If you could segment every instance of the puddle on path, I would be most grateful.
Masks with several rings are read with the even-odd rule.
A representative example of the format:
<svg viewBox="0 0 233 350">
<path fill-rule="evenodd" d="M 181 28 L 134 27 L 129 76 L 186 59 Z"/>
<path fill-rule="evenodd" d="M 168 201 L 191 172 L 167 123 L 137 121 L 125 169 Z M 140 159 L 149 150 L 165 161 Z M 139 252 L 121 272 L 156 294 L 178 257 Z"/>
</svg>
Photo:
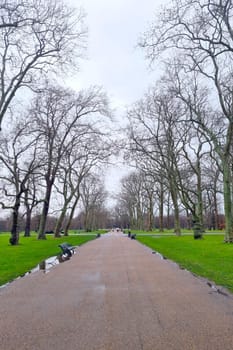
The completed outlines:
<svg viewBox="0 0 233 350">
<path fill-rule="evenodd" d="M 60 262 L 58 257 L 57 256 L 53 256 L 40 262 L 37 266 L 30 271 L 25 274 L 26 275 L 20 276 L 23 277 L 31 273 L 33 273 L 41 270 L 45 273 L 49 272 L 50 269 L 54 266 L 59 264 Z"/>
<path fill-rule="evenodd" d="M 68 260 L 70 260 L 62 255 L 57 255 L 59 256 L 53 256 L 40 262 L 36 267 L 27 272 L 8 282 L 7 283 L 0 286 L 0 289 L 4 288 L 13 282 L 17 280 L 25 277 L 32 273 L 34 273 L 40 271 L 45 272 L 43 273 L 48 273 L 51 268 L 55 266 Z"/>
</svg>

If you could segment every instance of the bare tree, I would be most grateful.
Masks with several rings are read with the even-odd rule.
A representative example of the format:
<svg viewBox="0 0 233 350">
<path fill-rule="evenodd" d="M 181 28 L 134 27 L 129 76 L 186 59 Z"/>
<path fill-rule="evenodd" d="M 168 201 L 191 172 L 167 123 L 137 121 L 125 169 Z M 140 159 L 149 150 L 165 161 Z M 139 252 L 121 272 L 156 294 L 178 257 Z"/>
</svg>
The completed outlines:
<svg viewBox="0 0 233 350">
<path fill-rule="evenodd" d="M 25 190 L 23 196 L 23 202 L 26 210 L 24 215 L 25 217 L 25 228 L 24 237 L 30 237 L 31 225 L 32 215 L 33 211 L 38 205 L 38 204 L 42 202 L 41 195 L 41 185 L 40 181 L 41 177 L 40 172 L 40 167 L 38 167 L 38 170 L 34 173 L 30 174 L 25 184 Z M 41 166 L 43 166 L 42 163 Z"/>
<path fill-rule="evenodd" d="M 103 182 L 98 175 L 94 174 L 90 174 L 84 178 L 81 184 L 80 192 L 81 192 L 82 203 L 84 210 L 84 227 L 87 232 L 98 228 L 98 216 L 100 212 L 104 209 L 104 203 L 107 197 L 107 193 L 103 184 Z"/>
<path fill-rule="evenodd" d="M 146 230 L 151 232 L 154 226 L 154 212 L 155 200 L 156 188 L 154 180 L 154 177 L 153 177 L 146 173 L 147 174 L 143 174 L 144 176 L 143 187 L 145 200 L 146 214 L 145 212 L 146 218 Z"/>
<path fill-rule="evenodd" d="M 79 57 L 84 45 L 86 33 L 83 23 L 84 16 L 82 11 L 70 8 L 61 0 L 26 0 L 19 2 L 16 0 L 7 1 L 3 0 L 0 6 L 0 86 L 0 129 L 3 118 L 16 94 L 23 87 L 38 88 L 38 84 L 39 80 L 43 75 L 47 76 L 48 70 L 55 71 L 55 68 L 74 66 L 75 57 Z"/>
<path fill-rule="evenodd" d="M 210 157 L 210 146 L 200 129 L 193 129 L 191 124 L 184 124 L 183 127 L 182 134 L 177 131 L 182 141 L 182 151 L 180 154 L 180 160 L 179 169 L 177 172 L 178 176 L 178 185 L 181 201 L 189 213 L 191 213 L 194 227 L 194 238 L 201 238 L 204 231 L 204 214 L 203 193 L 204 189 L 203 172 L 203 166 L 206 160 L 206 156 Z"/>
<path fill-rule="evenodd" d="M 30 130 L 30 122 L 24 122 L 21 119 L 20 123 L 16 123 L 13 129 L 5 135 L 2 135 L 0 139 L 0 161 L 2 166 L 0 178 L 2 182 L 2 193 L 11 204 L 7 204 L 1 201 L 2 209 L 12 209 L 13 213 L 10 243 L 13 245 L 17 245 L 19 241 L 19 231 L 18 227 L 19 211 L 23 194 L 27 191 L 26 185 L 30 177 L 40 165 L 38 150 L 38 139 L 32 137 Z"/>
</svg>

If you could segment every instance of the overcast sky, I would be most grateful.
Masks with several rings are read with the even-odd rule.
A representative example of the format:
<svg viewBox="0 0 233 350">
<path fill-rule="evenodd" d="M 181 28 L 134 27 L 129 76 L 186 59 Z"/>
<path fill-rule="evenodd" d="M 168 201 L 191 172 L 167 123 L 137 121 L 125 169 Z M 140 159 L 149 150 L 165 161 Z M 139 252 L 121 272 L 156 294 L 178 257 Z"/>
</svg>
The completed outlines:
<svg viewBox="0 0 233 350">
<path fill-rule="evenodd" d="M 77 1 L 73 0 L 67 0 L 76 6 L 81 5 L 84 9 L 87 15 L 86 20 L 89 32 L 88 39 L 87 59 L 82 61 L 80 65 L 80 71 L 71 83 L 72 87 L 77 89 L 87 87 L 91 85 L 101 85 L 108 95 L 111 105 L 116 110 L 115 114 L 118 121 L 123 119 L 125 107 L 129 105 L 141 97 L 147 89 L 156 79 L 156 74 L 148 69 L 148 62 L 145 61 L 144 54 L 140 49 L 136 47 L 139 36 L 146 30 L 159 8 L 166 1 L 158 0 L 82 0 Z M 109 170 L 107 181 L 108 190 L 116 190 L 119 186 L 119 179 L 125 172 L 122 166 L 117 170 L 113 167 Z"/>
</svg>

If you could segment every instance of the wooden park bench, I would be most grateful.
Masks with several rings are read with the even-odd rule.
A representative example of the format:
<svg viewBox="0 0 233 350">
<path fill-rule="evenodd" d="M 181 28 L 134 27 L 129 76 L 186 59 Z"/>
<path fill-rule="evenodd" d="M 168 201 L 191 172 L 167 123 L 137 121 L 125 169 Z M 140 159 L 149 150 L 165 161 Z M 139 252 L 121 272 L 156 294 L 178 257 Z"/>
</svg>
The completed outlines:
<svg viewBox="0 0 233 350">
<path fill-rule="evenodd" d="M 70 245 L 70 244 L 65 242 L 60 244 L 59 243 L 59 247 L 60 247 L 62 251 L 62 255 L 65 255 L 63 256 L 70 258 L 74 253 L 75 255 L 75 247 Z"/>
</svg>

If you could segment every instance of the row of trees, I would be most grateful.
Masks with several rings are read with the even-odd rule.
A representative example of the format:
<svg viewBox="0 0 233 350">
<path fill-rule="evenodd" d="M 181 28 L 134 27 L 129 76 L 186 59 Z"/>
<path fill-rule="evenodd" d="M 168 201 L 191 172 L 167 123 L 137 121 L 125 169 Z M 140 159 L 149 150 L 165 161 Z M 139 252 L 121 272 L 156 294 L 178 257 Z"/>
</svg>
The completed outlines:
<svg viewBox="0 0 233 350">
<path fill-rule="evenodd" d="M 151 199 L 154 191 L 159 194 L 160 202 L 160 214 L 162 218 L 163 203 L 167 196 L 172 203 L 176 234 L 180 235 L 180 205 L 192 219 L 196 237 L 201 237 L 204 227 L 204 211 L 210 207 L 217 226 L 218 214 L 222 194 L 224 210 L 226 230 L 225 242 L 233 242 L 233 158 L 233 108 L 232 71 L 233 33 L 232 22 L 233 6 L 230 0 L 205 0 L 177 0 L 164 8 L 149 29 L 140 40 L 140 46 L 145 50 L 147 57 L 152 65 L 158 58 L 162 56 L 165 72 L 161 78 L 149 92 L 129 110 L 128 117 L 130 122 L 128 130 L 129 146 L 129 152 L 126 157 L 131 158 L 142 175 L 146 178 L 144 188 L 146 193 L 147 183 L 156 183 L 156 187 L 151 190 Z M 150 197 L 146 196 L 148 211 L 151 212 Z M 137 209 L 137 219 L 141 217 L 140 204 Z"/>
<path fill-rule="evenodd" d="M 163 177 L 164 173 L 158 174 L 157 179 L 150 173 L 140 170 L 136 170 L 123 178 L 121 182 L 121 189 L 118 198 L 117 204 L 115 208 L 115 220 L 123 227 L 130 227 L 134 229 L 150 231 L 157 227 L 161 233 L 166 229 L 174 228 L 177 235 L 181 235 L 181 228 L 186 228 L 191 229 L 194 225 L 192 212 L 188 210 L 181 200 L 179 191 L 176 189 L 178 197 L 177 203 L 179 211 L 175 211 L 167 180 Z M 202 199 L 201 226 L 197 229 L 197 222 L 195 226 L 195 234 L 203 232 L 206 228 L 211 229 L 224 229 L 224 217 L 221 212 L 222 200 L 221 182 L 219 181 L 215 189 L 207 186 L 203 182 L 201 201 Z M 187 195 L 193 195 L 193 200 L 190 204 L 195 205 L 195 196 L 198 197 L 195 188 L 195 184 L 190 180 L 192 187 L 188 188 L 183 188 L 182 191 L 187 191 Z"/>
<path fill-rule="evenodd" d="M 65 235 L 68 235 L 68 229 L 77 230 L 85 230 L 86 232 L 95 230 L 102 227 L 111 227 L 112 223 L 109 222 L 111 215 L 105 207 L 107 193 L 99 177 L 99 174 L 90 173 L 83 181 L 80 186 L 80 198 L 78 202 L 74 216 L 70 223 L 71 213 L 71 207 L 68 208 L 63 220 L 61 232 Z M 30 230 L 38 232 L 41 215 L 41 203 L 34 207 L 31 213 L 29 223 L 28 220 L 27 209 L 23 200 L 20 207 L 20 211 L 18 219 L 18 231 L 24 231 L 24 237 L 30 237 Z M 51 206 L 54 210 L 51 209 L 46 221 L 46 232 L 53 233 L 54 235 L 56 225 L 58 224 L 59 219 L 59 214 L 61 214 L 62 202 L 57 200 L 55 206 L 53 202 Z M 0 232 L 11 231 L 13 220 L 11 213 L 7 215 L 2 216 L 0 223 Z M 56 196 L 59 194 L 55 191 Z"/>
<path fill-rule="evenodd" d="M 11 245 L 19 244 L 19 217 L 23 213 L 25 217 L 25 236 L 29 235 L 32 215 L 41 210 L 38 231 L 38 239 L 44 239 L 48 214 L 52 203 L 59 214 L 54 230 L 57 238 L 66 218 L 65 233 L 67 233 L 78 204 L 81 199 L 86 213 L 85 226 L 89 229 L 93 228 L 94 212 L 105 196 L 102 183 L 94 175 L 102 163 L 106 163 L 112 149 L 108 139 L 106 123 L 110 113 L 106 97 L 99 87 L 92 87 L 84 91 L 75 92 L 60 86 L 55 80 L 56 74 L 73 74 L 77 67 L 77 59 L 82 56 L 85 45 L 87 31 L 85 27 L 83 10 L 70 8 L 61 0 L 26 0 L 19 2 L 15 0 L 3 0 L 0 5 L 0 126 L 2 130 L 0 136 L 0 202 L 2 209 L 12 210 Z M 88 187 L 93 189 L 87 194 Z"/>
<path fill-rule="evenodd" d="M 85 203 L 88 197 L 86 193 L 88 187 L 100 188 L 100 184 L 90 175 L 102 162 L 106 162 L 110 154 L 111 146 L 105 134 L 100 130 L 98 118 L 103 118 L 108 112 L 106 101 L 102 93 L 97 89 L 92 89 L 78 93 L 58 88 L 48 86 L 43 92 L 37 93 L 27 114 L 22 119 L 12 117 L 13 128 L 1 132 L 0 138 L 1 186 L 1 204 L 3 209 L 12 209 L 13 216 L 11 244 L 17 244 L 19 237 L 18 222 L 20 206 L 23 204 L 26 209 L 26 236 L 30 231 L 31 214 L 39 203 L 42 211 L 38 231 L 38 238 L 45 239 L 46 222 L 51 201 L 55 203 L 60 212 L 55 229 L 55 236 L 58 237 L 68 210 L 70 211 L 69 218 L 66 227 L 66 234 L 70 225 L 82 192 L 84 205 L 90 205 Z"/>
<path fill-rule="evenodd" d="M 120 201 L 128 215 L 133 226 L 141 227 L 146 212 L 149 230 L 152 225 L 156 198 L 161 228 L 163 227 L 164 207 L 169 212 L 173 210 L 175 233 L 180 235 L 180 213 L 184 211 L 194 227 L 195 237 L 201 237 L 206 221 L 207 212 L 212 219 L 212 226 L 219 227 L 219 211 L 223 202 L 226 230 L 225 242 L 233 242 L 233 105 L 232 72 L 233 30 L 231 20 L 233 12 L 232 2 L 228 0 L 176 0 L 164 8 L 141 39 L 140 44 L 152 65 L 161 56 L 166 71 L 155 86 L 139 101 L 130 108 L 127 114 L 129 125 L 127 132 L 128 147 L 125 156 L 139 171 L 123 180 Z M 57 73 L 73 71 L 85 45 L 86 32 L 83 13 L 66 6 L 62 0 L 25 0 L 21 2 L 4 0 L 0 5 L 0 94 L 0 125 L 4 125 L 0 135 L 0 165 L 1 207 L 13 211 L 11 243 L 18 244 L 18 219 L 21 206 L 25 207 L 27 232 L 30 232 L 30 218 L 36 207 L 41 209 L 38 238 L 45 238 L 46 222 L 51 202 L 60 210 L 54 234 L 58 236 L 67 214 L 72 219 L 82 193 L 87 195 L 92 186 L 85 186 L 85 182 L 101 163 L 106 163 L 111 152 L 111 145 L 104 124 L 110 114 L 106 98 L 100 89 L 95 87 L 77 93 L 51 82 Z M 87 228 L 96 209 L 94 207 L 85 220 Z M 139 200 L 133 199 L 132 193 L 137 194 Z"/>
</svg>

